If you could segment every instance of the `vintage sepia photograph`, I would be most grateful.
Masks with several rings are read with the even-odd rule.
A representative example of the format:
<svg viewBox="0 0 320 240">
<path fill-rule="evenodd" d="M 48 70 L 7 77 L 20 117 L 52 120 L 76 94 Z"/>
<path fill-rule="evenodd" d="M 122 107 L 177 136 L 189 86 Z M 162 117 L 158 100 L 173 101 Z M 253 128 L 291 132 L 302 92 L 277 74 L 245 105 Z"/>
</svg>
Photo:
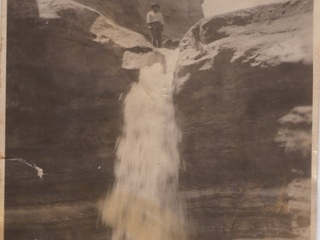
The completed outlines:
<svg viewBox="0 0 320 240">
<path fill-rule="evenodd" d="M 312 0 L 57 0 L 2 0 L 2 47 L 0 117 L 6 139 L 0 139 L 1 165 L 1 184 L 4 188 L 4 240 L 308 240 L 315 239 L 314 194 L 315 168 L 313 136 L 315 132 L 315 105 L 314 58 L 314 26 L 315 6 Z"/>
</svg>

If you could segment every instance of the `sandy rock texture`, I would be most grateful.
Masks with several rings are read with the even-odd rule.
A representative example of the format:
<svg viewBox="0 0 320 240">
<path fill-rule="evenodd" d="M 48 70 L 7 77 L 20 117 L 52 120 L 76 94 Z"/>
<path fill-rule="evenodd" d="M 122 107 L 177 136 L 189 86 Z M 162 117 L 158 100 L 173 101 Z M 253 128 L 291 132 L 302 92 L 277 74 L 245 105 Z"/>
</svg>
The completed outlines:
<svg viewBox="0 0 320 240">
<path fill-rule="evenodd" d="M 298 192 L 310 192 L 311 147 L 312 89 L 312 1 L 304 0 L 262 6 L 221 15 L 202 20 L 189 30 L 181 42 L 175 82 L 176 92 L 174 97 L 176 106 L 178 124 L 182 130 L 183 137 L 181 148 L 185 169 L 181 174 L 181 189 L 215 189 L 216 193 L 209 194 L 210 196 L 200 196 L 196 202 L 189 202 L 191 218 L 200 227 L 195 231 L 202 240 L 214 235 L 216 239 L 308 239 L 308 233 L 310 206 L 310 194 L 301 199 Z M 239 190 L 239 197 L 227 193 L 232 185 L 234 194 Z M 251 191 L 261 195 L 256 202 L 255 197 L 249 197 Z"/>
<path fill-rule="evenodd" d="M 106 230 L 97 225 L 98 218 L 96 206 L 98 199 L 104 195 L 113 183 L 113 164 L 115 157 L 115 145 L 122 128 L 122 97 L 130 89 L 131 83 L 137 80 L 138 70 L 126 70 L 122 68 L 122 61 L 125 51 L 137 54 L 152 53 L 153 48 L 143 35 L 120 26 L 94 9 L 76 2 L 67 0 L 11 0 L 8 7 L 8 51 L 7 76 L 6 155 L 8 159 L 6 165 L 6 239 L 103 239 L 107 237 Z"/>
<path fill-rule="evenodd" d="M 312 1 L 291 1 L 281 4 L 268 5 L 217 16 L 210 19 L 204 19 L 194 26 L 185 36 L 180 45 L 181 52 L 179 57 L 175 80 L 176 90 L 175 98 L 178 120 L 183 131 L 183 158 L 190 170 L 195 166 L 202 174 L 197 171 L 187 171 L 186 178 L 191 185 L 200 186 L 207 184 L 216 184 L 222 181 L 248 180 L 259 181 L 265 184 L 279 183 L 280 179 L 285 182 L 293 176 L 289 175 L 291 163 L 296 162 L 298 168 L 304 172 L 305 176 L 309 176 L 310 162 L 310 156 L 304 157 L 299 154 L 289 154 L 274 140 L 281 125 L 279 119 L 288 114 L 294 108 L 300 106 L 310 106 L 312 102 Z"/>
</svg>

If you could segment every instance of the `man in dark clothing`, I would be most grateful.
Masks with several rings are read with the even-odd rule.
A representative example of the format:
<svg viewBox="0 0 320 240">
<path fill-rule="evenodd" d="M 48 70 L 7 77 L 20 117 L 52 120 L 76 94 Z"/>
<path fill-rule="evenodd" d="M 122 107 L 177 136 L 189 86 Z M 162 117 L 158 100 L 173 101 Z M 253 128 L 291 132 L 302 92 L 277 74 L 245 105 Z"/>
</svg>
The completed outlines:
<svg viewBox="0 0 320 240">
<path fill-rule="evenodd" d="M 148 12 L 147 17 L 147 23 L 151 32 L 153 46 L 160 48 L 162 47 L 162 33 L 164 25 L 164 22 L 162 13 L 160 11 L 160 5 L 156 4 L 158 3 L 153 3 L 151 6 L 152 11 Z"/>
</svg>

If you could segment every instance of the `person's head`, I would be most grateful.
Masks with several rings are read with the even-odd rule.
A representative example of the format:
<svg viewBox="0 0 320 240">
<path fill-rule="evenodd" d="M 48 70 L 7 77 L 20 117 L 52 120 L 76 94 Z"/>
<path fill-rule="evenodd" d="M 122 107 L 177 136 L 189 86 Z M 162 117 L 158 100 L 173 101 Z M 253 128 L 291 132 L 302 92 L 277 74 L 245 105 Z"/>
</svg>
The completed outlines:
<svg viewBox="0 0 320 240">
<path fill-rule="evenodd" d="M 155 12 L 159 12 L 160 10 L 160 5 L 156 3 L 154 3 L 151 5 L 151 9 Z"/>
</svg>

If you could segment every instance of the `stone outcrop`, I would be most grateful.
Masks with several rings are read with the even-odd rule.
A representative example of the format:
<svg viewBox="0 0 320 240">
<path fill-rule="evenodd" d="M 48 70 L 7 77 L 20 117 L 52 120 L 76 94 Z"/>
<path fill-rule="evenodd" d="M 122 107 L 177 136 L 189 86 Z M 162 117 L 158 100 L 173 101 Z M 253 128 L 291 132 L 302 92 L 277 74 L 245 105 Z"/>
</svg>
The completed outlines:
<svg viewBox="0 0 320 240">
<path fill-rule="evenodd" d="M 312 106 L 299 106 L 291 110 L 290 113 L 281 118 L 279 121 L 282 127 L 279 130 L 277 136 L 275 140 L 279 143 L 280 146 L 284 148 L 286 152 L 290 153 L 291 152 L 299 152 L 306 156 L 310 155 L 311 151 L 312 143 Z M 307 163 L 306 166 L 308 168 L 311 166 Z"/>
<path fill-rule="evenodd" d="M 76 0 L 84 5 L 89 6 L 100 11 L 105 15 L 109 17 L 122 26 L 140 33 L 146 36 L 149 36 L 149 31 L 145 21 L 147 12 L 150 11 L 150 4 L 155 1 L 145 0 L 128 0 L 124 1 L 114 0 Z M 166 25 L 164 32 L 165 37 L 171 39 L 180 39 L 188 30 L 191 26 L 204 17 L 202 6 L 202 0 L 177 0 L 173 1 L 167 0 L 157 1 L 161 5 L 162 11 Z"/>
<path fill-rule="evenodd" d="M 310 194 L 303 197 L 299 196 L 299 192 L 309 193 L 310 189 L 311 152 L 310 145 L 311 138 L 312 100 L 312 1 L 304 0 L 267 5 L 216 16 L 212 18 L 202 20 L 192 27 L 181 42 L 175 82 L 176 92 L 174 96 L 178 122 L 183 134 L 181 148 L 185 169 L 181 174 L 181 189 L 194 189 L 195 194 L 200 189 L 211 189 L 212 193 L 195 197 L 194 201 L 190 197 L 189 208 L 191 218 L 197 226 L 195 232 L 200 239 L 245 239 L 308 239 L 310 219 Z M 262 196 L 251 196 L 253 192 Z"/>
<path fill-rule="evenodd" d="M 181 51 L 178 63 L 175 82 L 177 91 L 175 97 L 178 119 L 184 135 L 182 146 L 183 158 L 186 163 L 187 170 L 184 178 L 188 183 L 196 187 L 208 184 L 216 184 L 222 181 L 234 181 L 240 180 L 259 182 L 266 184 L 279 183 L 281 178 L 284 183 L 291 179 L 290 170 L 291 162 L 296 161 L 310 169 L 310 156 L 304 157 L 297 153 L 287 154 L 284 149 L 279 147 L 278 143 L 274 140 L 281 125 L 278 120 L 288 114 L 294 107 L 312 105 L 312 1 L 290 1 L 285 3 L 262 6 L 246 10 L 239 11 L 202 20 L 187 33 L 180 45 Z M 311 173 L 307 171 L 305 176 Z"/>
</svg>

